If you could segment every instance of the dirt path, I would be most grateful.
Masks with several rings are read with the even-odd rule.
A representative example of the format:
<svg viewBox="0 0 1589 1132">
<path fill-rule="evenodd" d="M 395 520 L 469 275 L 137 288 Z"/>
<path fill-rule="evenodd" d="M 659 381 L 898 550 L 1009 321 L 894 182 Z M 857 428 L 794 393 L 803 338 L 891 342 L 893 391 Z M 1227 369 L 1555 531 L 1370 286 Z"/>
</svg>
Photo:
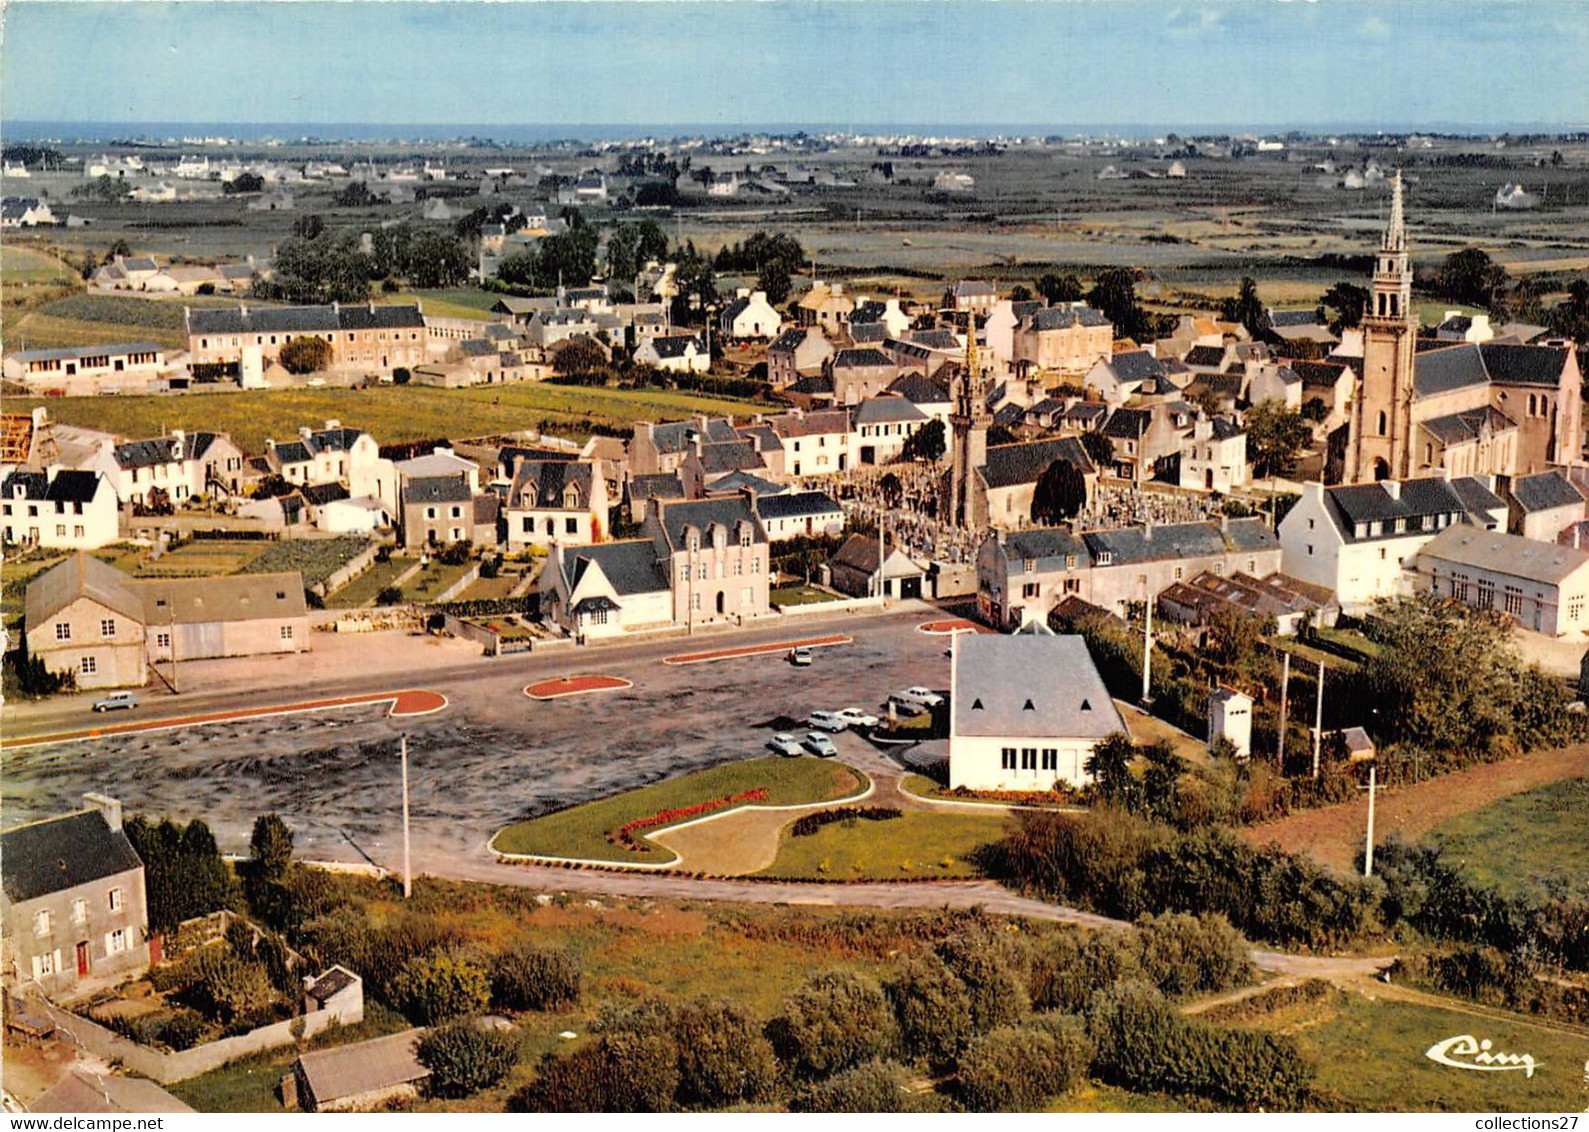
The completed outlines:
<svg viewBox="0 0 1589 1132">
<path fill-rule="evenodd" d="M 1589 776 L 1589 746 L 1574 746 L 1478 766 L 1395 790 L 1379 792 L 1376 808 L 1376 843 L 1397 832 L 1410 839 L 1494 801 L 1566 778 Z M 1353 869 L 1366 832 L 1367 796 L 1346 803 L 1303 812 L 1241 831 L 1244 839 L 1254 846 L 1274 844 L 1293 852 L 1307 852 L 1325 865 L 1345 871 Z"/>
</svg>

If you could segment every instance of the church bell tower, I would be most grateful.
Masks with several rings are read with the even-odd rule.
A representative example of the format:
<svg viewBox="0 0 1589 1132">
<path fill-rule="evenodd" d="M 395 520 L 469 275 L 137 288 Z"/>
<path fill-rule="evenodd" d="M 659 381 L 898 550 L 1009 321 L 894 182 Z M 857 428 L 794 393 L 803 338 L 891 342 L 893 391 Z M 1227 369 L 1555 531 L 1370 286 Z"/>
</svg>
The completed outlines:
<svg viewBox="0 0 1589 1132">
<path fill-rule="evenodd" d="M 985 517 L 978 514 L 979 497 L 974 484 L 976 469 L 986 464 L 987 434 L 991 421 L 986 402 L 975 337 L 976 331 L 974 318 L 969 327 L 964 361 L 955 384 L 954 408 L 950 418 L 952 433 L 951 465 L 943 517 L 950 525 L 963 530 L 975 530 L 985 525 Z"/>
<path fill-rule="evenodd" d="M 1409 478 L 1413 471 L 1412 403 L 1415 346 L 1419 322 L 1411 301 L 1411 279 L 1404 219 L 1401 175 L 1399 171 L 1393 177 L 1390 219 L 1377 254 L 1367 309 L 1363 318 L 1363 371 L 1353 406 L 1345 480 L 1354 483 Z"/>
</svg>

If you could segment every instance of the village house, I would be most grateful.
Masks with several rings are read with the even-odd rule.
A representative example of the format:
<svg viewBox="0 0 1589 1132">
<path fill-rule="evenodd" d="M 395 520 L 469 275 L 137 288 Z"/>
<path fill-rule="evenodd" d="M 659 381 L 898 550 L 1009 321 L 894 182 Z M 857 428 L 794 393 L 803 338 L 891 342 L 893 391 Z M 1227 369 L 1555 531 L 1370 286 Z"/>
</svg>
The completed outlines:
<svg viewBox="0 0 1589 1132">
<path fill-rule="evenodd" d="M 1015 635 L 956 634 L 952 645 L 949 786 L 982 791 L 1048 791 L 1057 786 L 1082 787 L 1093 781 L 1085 766 L 1096 744 L 1108 735 L 1129 733 L 1081 636 L 1052 634 L 1044 627 L 1036 626 Z"/>
<path fill-rule="evenodd" d="M 833 347 L 822 333 L 814 327 L 788 329 L 776 339 L 768 349 L 768 382 L 777 390 L 794 384 L 802 378 L 823 373 L 823 365 L 834 353 Z"/>
<path fill-rule="evenodd" d="M 506 550 L 513 554 L 532 546 L 548 548 L 556 541 L 570 546 L 601 542 L 608 514 L 606 481 L 589 461 L 519 459 L 502 506 Z"/>
<path fill-rule="evenodd" d="M 1293 411 L 1300 411 L 1303 399 L 1304 385 L 1302 377 L 1287 363 L 1258 363 L 1248 368 L 1246 396 L 1252 405 L 1272 400 Z"/>
<path fill-rule="evenodd" d="M 150 340 L 112 344 L 19 351 L 6 356 L 0 366 L 6 379 L 24 384 L 30 393 L 50 395 L 79 396 L 146 391 L 161 380 L 166 370 L 164 349 Z"/>
<path fill-rule="evenodd" d="M 1562 532 L 1587 517 L 1583 492 L 1561 471 L 1553 470 L 1536 475 L 1519 477 L 1511 481 L 1504 492 L 1508 507 L 1507 529 L 1510 533 L 1541 542 L 1554 542 Z"/>
<path fill-rule="evenodd" d="M 79 690 L 139 686 L 146 682 L 148 666 L 156 663 L 307 651 L 311 645 L 302 578 L 297 572 L 172 579 L 134 579 L 80 550 L 28 583 L 25 600 L 25 631 L 30 655 L 40 658 L 49 672 L 74 672 Z"/>
<path fill-rule="evenodd" d="M 985 280 L 960 280 L 945 291 L 942 302 L 943 307 L 959 312 L 967 312 L 984 315 L 990 312 L 998 298 L 997 291 L 993 283 Z"/>
<path fill-rule="evenodd" d="M 263 371 L 278 362 L 281 347 L 298 337 L 319 337 L 332 347 L 330 371 L 391 377 L 392 370 L 423 364 L 427 359 L 427 333 L 421 306 L 417 303 L 399 305 L 349 304 L 334 303 L 328 306 L 184 308 L 184 325 L 190 366 L 213 365 L 237 366 L 240 384 L 251 388 L 263 383 Z"/>
<path fill-rule="evenodd" d="M 629 471 L 635 475 L 669 474 L 678 471 L 699 440 L 704 443 L 737 442 L 742 438 L 729 418 L 708 418 L 702 414 L 686 420 L 660 423 L 637 421 L 628 451 Z"/>
<path fill-rule="evenodd" d="M 711 368 L 711 357 L 703 341 L 693 334 L 656 336 L 643 341 L 634 349 L 633 360 L 638 364 L 647 365 L 663 371 L 677 373 L 705 373 Z"/>
<path fill-rule="evenodd" d="M 984 326 L 984 342 L 987 353 L 1003 367 L 1008 367 L 1015 359 L 1015 329 L 1024 321 L 1046 306 L 1041 300 L 1023 300 L 1018 302 L 1010 299 L 998 299 L 987 316 Z"/>
<path fill-rule="evenodd" d="M 1097 398 L 1112 406 L 1121 406 L 1139 392 L 1156 393 L 1160 379 L 1167 377 L 1163 363 L 1146 350 L 1135 349 L 1099 357 L 1086 372 L 1084 382 L 1086 388 L 1097 392 Z"/>
<path fill-rule="evenodd" d="M 1249 482 L 1250 476 L 1246 450 L 1247 437 L 1244 429 L 1226 417 L 1200 418 L 1193 423 L 1192 430 L 1182 441 L 1179 477 L 1179 485 L 1183 488 L 1226 493 Z"/>
<path fill-rule="evenodd" d="M 545 620 L 577 641 L 615 636 L 637 629 L 665 627 L 673 623 L 673 603 L 669 576 L 651 539 L 641 538 L 576 547 L 555 544 L 541 578 L 541 599 Z M 647 521 L 655 509 L 647 509 Z"/>
<path fill-rule="evenodd" d="M 1042 307 L 1023 317 L 1011 333 L 1011 363 L 1024 363 L 1041 371 L 1074 374 L 1088 373 L 1099 363 L 1111 355 L 1114 327 L 1102 313 L 1081 302 L 1066 306 Z M 990 348 L 993 343 L 990 323 Z"/>
<path fill-rule="evenodd" d="M 1195 411 L 1183 402 L 1161 402 L 1138 408 L 1119 408 L 1112 412 L 1100 431 L 1112 444 L 1112 472 L 1117 476 L 1140 484 L 1155 478 L 1162 473 L 1169 477 L 1173 458 L 1182 451 L 1188 433 L 1193 429 Z"/>
<path fill-rule="evenodd" d="M 841 506 L 825 492 L 817 491 L 792 492 L 781 490 L 775 493 L 763 495 L 758 492 L 755 501 L 756 510 L 766 531 L 769 542 L 775 543 L 798 537 L 836 536 L 842 532 L 846 517 Z"/>
<path fill-rule="evenodd" d="M 720 482 L 747 473 L 768 471 L 765 460 L 755 440 L 741 433 L 734 441 L 707 443 L 698 439 L 691 450 L 685 457 L 679 468 L 679 474 L 685 485 L 688 498 L 700 498 Z"/>
<path fill-rule="evenodd" d="M 816 326 L 829 336 L 837 337 L 848 321 L 848 317 L 855 307 L 853 301 L 845 295 L 843 285 L 817 282 L 799 299 L 796 306 L 797 317 L 801 326 Z"/>
<path fill-rule="evenodd" d="M 879 553 L 880 542 L 876 537 L 854 534 L 849 537 L 823 568 L 827 583 L 833 588 L 852 597 L 873 597 L 899 599 L 918 599 L 922 597 L 927 572 L 925 567 L 912 558 L 896 544 L 888 544 L 886 555 Z"/>
<path fill-rule="evenodd" d="M 0 229 L 15 229 L 36 227 L 42 225 L 53 225 L 59 222 L 48 204 L 36 198 L 16 197 L 7 196 L 0 200 Z"/>
<path fill-rule="evenodd" d="M 741 288 L 736 291 L 736 297 L 721 309 L 718 316 L 719 331 L 725 338 L 738 339 L 759 339 L 770 340 L 776 338 L 782 321 L 781 316 L 768 302 L 765 292 Z"/>
<path fill-rule="evenodd" d="M 727 620 L 738 622 L 768 613 L 770 568 L 767 533 L 755 511 L 754 498 L 748 496 L 661 504 L 649 513 L 642 528 L 656 549 L 658 565 L 673 582 L 673 623 L 694 625 Z"/>
<path fill-rule="evenodd" d="M 879 348 L 870 346 L 840 349 L 824 364 L 824 374 L 832 383 L 832 395 L 835 405 L 852 406 L 881 392 L 899 376 L 900 368 L 890 356 Z"/>
<path fill-rule="evenodd" d="M 929 422 L 930 418 L 908 399 L 896 394 L 885 394 L 863 400 L 853 411 L 852 426 L 857 457 L 860 463 L 878 465 L 890 462 L 900 456 L 910 438 Z"/>
<path fill-rule="evenodd" d="M 0 534 L 6 547 L 34 547 L 93 550 L 118 540 L 118 500 L 114 489 L 107 478 L 98 472 L 52 468 L 46 471 L 13 471 L 0 482 Z"/>
<path fill-rule="evenodd" d="M 652 501 L 664 501 L 681 500 L 688 498 L 684 483 L 679 473 L 671 473 L 627 476 L 623 481 L 622 496 L 625 509 L 631 521 L 638 523 L 644 520 Z"/>
<path fill-rule="evenodd" d="M 451 544 L 474 540 L 475 530 L 475 495 L 465 474 L 404 478 L 399 487 L 398 531 L 400 545 L 409 552 L 436 549 Z"/>
<path fill-rule="evenodd" d="M 54 998 L 67 999 L 145 972 L 150 964 L 144 867 L 123 830 L 121 803 L 98 794 L 85 794 L 83 810 L 18 826 L 0 832 L 0 855 L 6 864 L 0 887 L 0 917 L 4 930 L 4 982 L 13 993 L 31 986 Z"/>
<path fill-rule="evenodd" d="M 333 419 L 325 421 L 325 428 L 317 430 L 301 425 L 297 441 L 279 442 L 267 437 L 264 458 L 267 471 L 298 487 L 337 481 L 347 487 L 351 496 L 376 498 L 394 510 L 397 505 L 397 475 L 392 462 L 380 456 L 379 446 L 369 432 L 341 425 L 340 421 Z"/>
<path fill-rule="evenodd" d="M 285 1091 L 303 1112 L 373 1112 L 388 1104 L 417 1097 L 419 1088 L 432 1072 L 419 1061 L 417 1050 L 425 1030 L 409 1029 L 398 1033 L 321 1050 L 305 1051 L 294 1061 Z"/>
<path fill-rule="evenodd" d="M 900 307 L 900 300 L 895 297 L 874 300 L 863 296 L 857 298 L 849 319 L 851 327 L 860 324 L 873 324 L 882 326 L 886 336 L 892 338 L 902 337 L 912 326 L 912 318 Z"/>
<path fill-rule="evenodd" d="M 782 473 L 790 477 L 827 475 L 846 471 L 854 465 L 850 450 L 852 435 L 850 413 L 843 409 L 808 411 L 794 410 L 774 417 L 759 418 L 757 423 L 766 426 L 776 438 L 782 450 Z"/>
<path fill-rule="evenodd" d="M 1475 609 L 1502 611 L 1525 629 L 1556 637 L 1581 634 L 1589 624 L 1585 619 L 1585 602 L 1589 595 L 1589 551 L 1528 539 L 1520 536 L 1462 525 L 1450 527 L 1428 541 L 1416 554 L 1417 589 L 1456 600 Z"/>
<path fill-rule="evenodd" d="M 109 474 L 119 500 L 130 505 L 154 503 L 158 492 L 174 505 L 213 493 L 234 494 L 241 490 L 248 476 L 244 454 L 226 433 L 200 432 L 189 434 L 178 428 L 168 436 L 117 444 L 112 451 L 114 470 Z"/>
<path fill-rule="evenodd" d="M 914 374 L 903 374 L 890 384 L 884 392 L 902 396 L 913 404 L 928 417 L 940 421 L 947 427 L 952 410 L 952 403 L 947 387 L 935 380 Z"/>
</svg>

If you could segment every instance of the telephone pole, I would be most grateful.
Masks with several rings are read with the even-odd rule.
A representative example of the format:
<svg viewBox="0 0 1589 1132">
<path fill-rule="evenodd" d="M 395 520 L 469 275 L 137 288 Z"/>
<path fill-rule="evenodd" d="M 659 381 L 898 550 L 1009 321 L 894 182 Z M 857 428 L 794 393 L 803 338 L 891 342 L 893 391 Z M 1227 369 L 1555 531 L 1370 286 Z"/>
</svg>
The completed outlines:
<svg viewBox="0 0 1589 1132">
<path fill-rule="evenodd" d="M 407 737 L 405 733 L 400 741 L 401 780 L 402 788 L 403 854 L 403 895 L 406 900 L 411 897 L 412 889 L 410 831 L 410 817 Z"/>
<path fill-rule="evenodd" d="M 1146 704 L 1150 701 L 1151 673 L 1152 625 L 1153 600 L 1151 593 L 1145 588 L 1145 619 L 1142 684 L 1141 703 Z"/>
<path fill-rule="evenodd" d="M 1288 698 L 1290 653 L 1287 649 L 1283 654 L 1283 664 L 1279 721 L 1277 740 L 1277 768 L 1283 777 L 1284 771 L 1284 762 L 1288 716 Z"/>
<path fill-rule="evenodd" d="M 1315 780 L 1320 776 L 1320 764 L 1322 725 L 1322 711 L 1325 668 L 1322 658 L 1318 663 L 1318 670 L 1315 723 L 1313 737 L 1312 764 L 1312 775 Z"/>
<path fill-rule="evenodd" d="M 1369 766 L 1368 805 L 1365 846 L 1364 877 L 1371 877 L 1373 872 L 1374 832 L 1376 781 L 1376 762 L 1370 759 Z"/>
</svg>

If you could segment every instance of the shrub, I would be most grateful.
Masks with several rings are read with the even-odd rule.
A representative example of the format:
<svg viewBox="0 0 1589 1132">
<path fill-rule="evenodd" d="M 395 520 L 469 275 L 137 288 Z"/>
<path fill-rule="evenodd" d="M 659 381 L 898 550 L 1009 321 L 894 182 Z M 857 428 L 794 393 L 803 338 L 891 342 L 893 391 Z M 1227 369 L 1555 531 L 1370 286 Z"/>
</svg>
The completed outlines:
<svg viewBox="0 0 1589 1132">
<path fill-rule="evenodd" d="M 584 1047 L 562 1057 L 547 1054 L 543 1059 L 537 1077 L 511 1097 L 507 1107 L 511 1112 L 609 1112 L 606 1101 L 607 1063 L 600 1043 Z"/>
<path fill-rule="evenodd" d="M 964 985 L 970 1010 L 973 1031 L 981 1033 L 1018 1021 L 1027 1013 L 1029 1002 L 1026 987 L 996 943 L 984 933 L 973 930 L 951 936 L 939 945 L 939 953 L 948 968 Z"/>
<path fill-rule="evenodd" d="M 895 1061 L 872 1060 L 839 1073 L 813 1086 L 798 1098 L 791 1107 L 796 1112 L 816 1113 L 929 1112 L 942 1109 L 938 1099 L 931 1094 L 916 1094 L 911 1091 L 909 1070 Z"/>
<path fill-rule="evenodd" d="M 735 1006 L 722 1001 L 700 1000 L 679 1008 L 676 1024 L 680 1078 L 680 1099 L 707 1108 L 719 1108 L 734 1104 L 764 1100 L 774 1092 L 778 1068 L 771 1046 L 747 1013 Z"/>
<path fill-rule="evenodd" d="M 400 1010 L 411 1019 L 422 1024 L 432 1024 L 458 1016 L 483 1012 L 490 1001 L 490 979 L 482 967 L 453 954 L 442 954 L 411 959 L 404 966 L 392 985 L 392 995 Z"/>
<path fill-rule="evenodd" d="M 388 585 L 379 590 L 375 600 L 377 605 L 382 606 L 396 605 L 402 602 L 402 590 L 395 586 Z"/>
<path fill-rule="evenodd" d="M 909 957 L 902 966 L 899 975 L 887 988 L 899 1027 L 904 1052 L 911 1057 L 923 1059 L 935 1066 L 948 1065 L 973 1035 L 971 1001 L 964 984 L 935 954 Z"/>
<path fill-rule="evenodd" d="M 1226 990 L 1250 980 L 1253 972 L 1246 943 L 1223 915 L 1192 916 L 1182 913 L 1167 913 L 1159 916 L 1144 916 L 1138 922 L 1142 970 L 1163 994 L 1175 998 Z"/>
<path fill-rule="evenodd" d="M 511 1035 L 481 1028 L 477 1019 L 459 1019 L 431 1029 L 420 1041 L 417 1050 L 418 1060 L 432 1072 L 426 1086 L 429 1092 L 440 1097 L 463 1097 L 494 1085 L 506 1077 L 517 1063 L 517 1042 Z"/>
<path fill-rule="evenodd" d="M 180 1011 L 171 1015 L 165 1022 L 160 1032 L 160 1039 L 173 1050 L 178 1051 L 190 1049 L 198 1042 L 205 1032 L 205 1025 L 201 1016 L 189 1011 Z"/>
<path fill-rule="evenodd" d="M 577 960 L 570 952 L 547 949 L 529 943 L 496 957 L 492 971 L 492 998 L 500 1006 L 515 1010 L 561 1010 L 578 1003 L 581 989 L 581 973 Z"/>
<path fill-rule="evenodd" d="M 894 807 L 840 807 L 835 809 L 820 811 L 800 817 L 790 827 L 790 837 L 812 836 L 826 825 L 849 820 L 882 821 L 902 817 L 902 811 Z"/>
<path fill-rule="evenodd" d="M 824 1077 L 891 1052 L 896 1044 L 896 1024 L 884 995 L 875 980 L 859 973 L 834 971 L 815 975 L 785 1001 L 782 1014 L 770 1024 L 769 1033 L 782 1059 L 798 1074 L 810 1078 Z"/>
<path fill-rule="evenodd" d="M 1034 1111 L 1048 1098 L 1068 1090 L 1085 1075 L 1092 1050 L 1079 1019 L 1066 1016 L 1041 1026 L 1000 1027 L 975 1040 L 960 1058 L 957 1074 L 958 1090 L 966 1107 L 974 1111 Z"/>
<path fill-rule="evenodd" d="M 333 351 L 330 343 L 321 338 L 306 335 L 292 338 L 281 346 L 278 356 L 280 363 L 290 374 L 303 375 L 326 369 L 332 362 Z"/>
</svg>

